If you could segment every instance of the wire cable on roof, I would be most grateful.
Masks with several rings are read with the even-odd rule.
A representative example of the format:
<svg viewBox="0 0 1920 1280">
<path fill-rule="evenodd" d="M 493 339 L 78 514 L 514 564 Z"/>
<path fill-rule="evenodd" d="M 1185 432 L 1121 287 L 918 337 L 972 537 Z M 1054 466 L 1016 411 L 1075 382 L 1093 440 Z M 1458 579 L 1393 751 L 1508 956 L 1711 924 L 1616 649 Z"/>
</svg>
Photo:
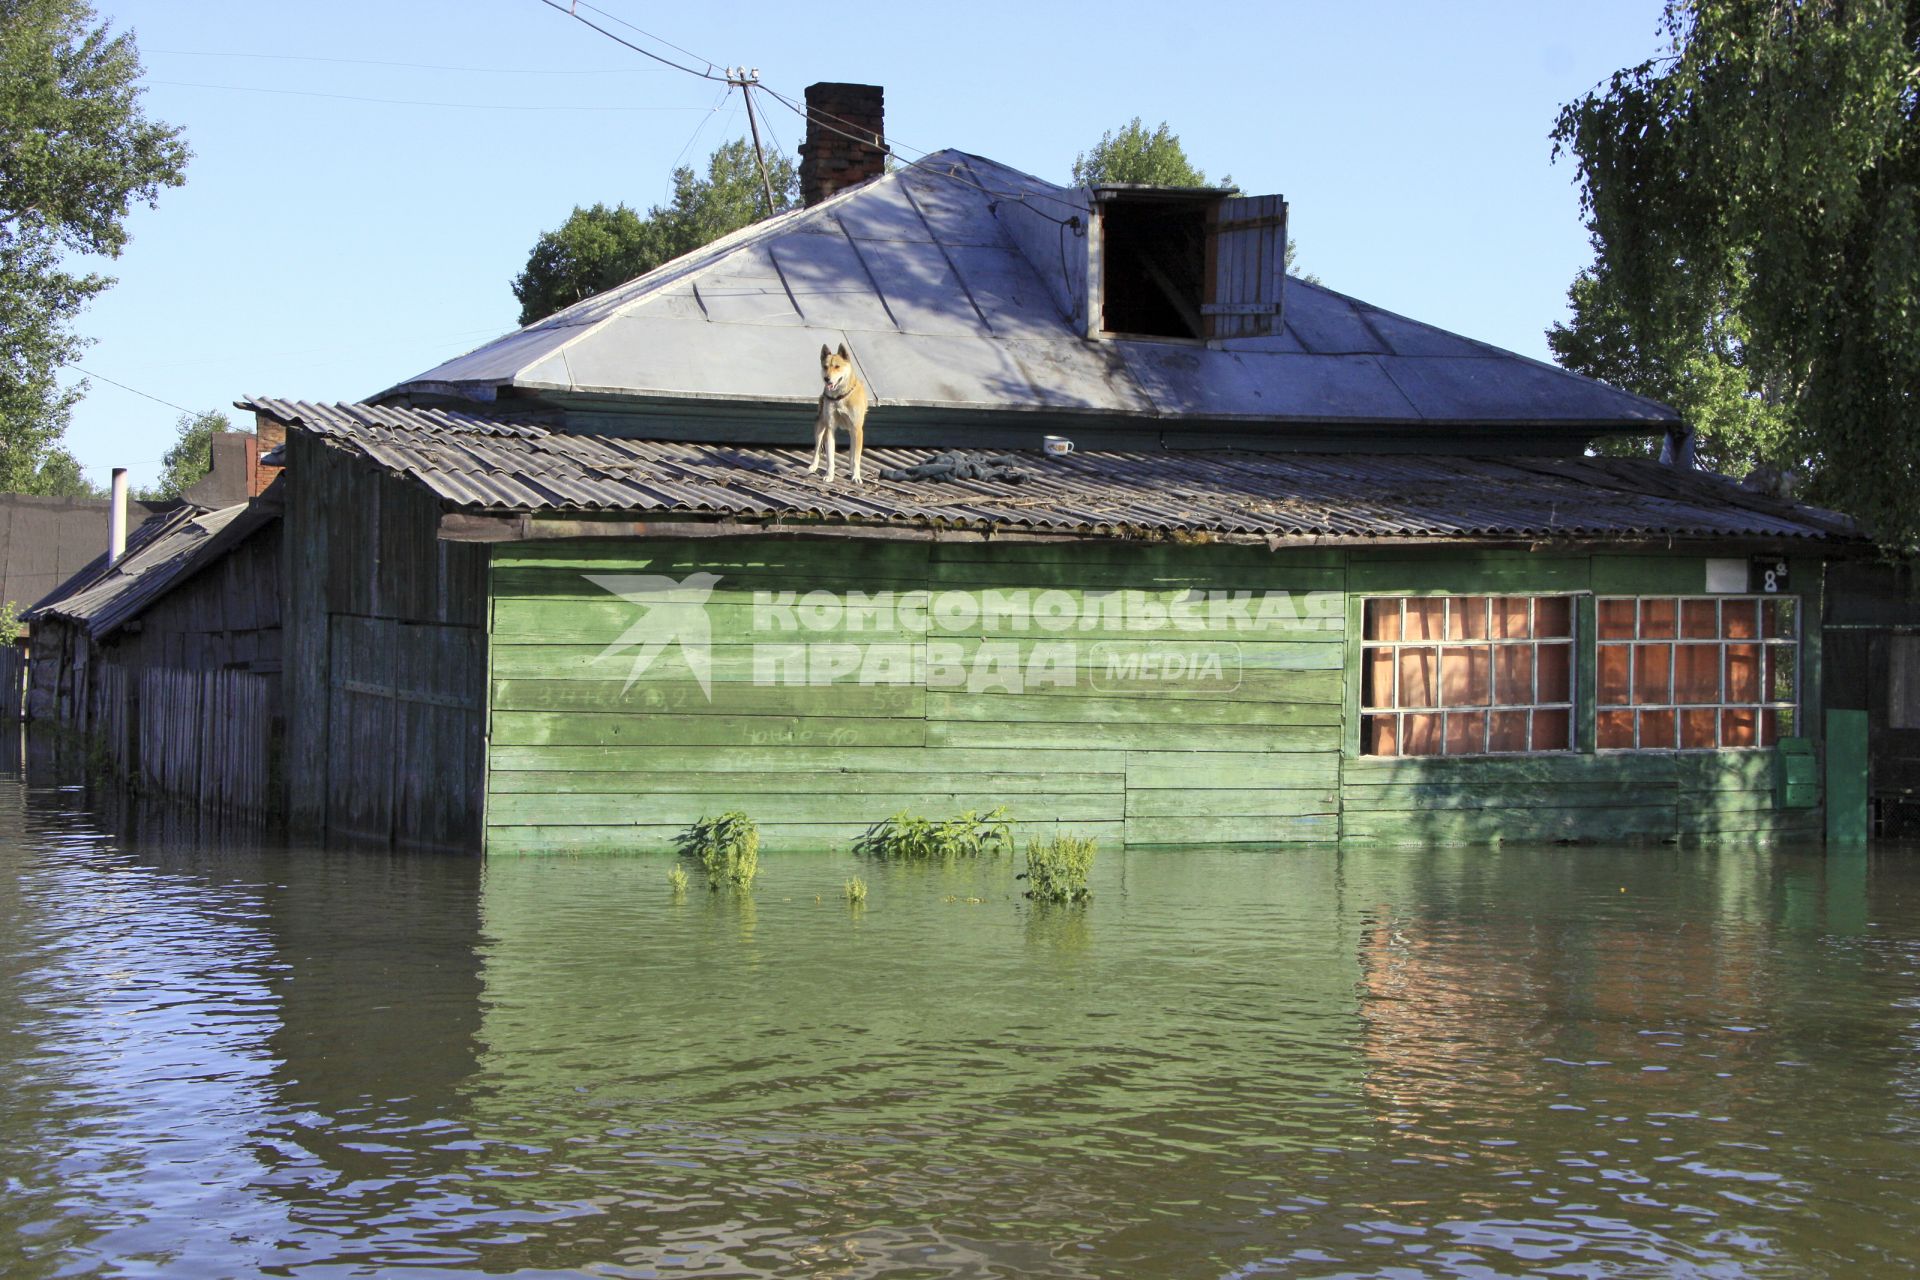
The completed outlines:
<svg viewBox="0 0 1920 1280">
<path fill-rule="evenodd" d="M 933 153 L 910 145 L 890 136 L 884 140 L 888 150 L 897 154 L 900 149 L 919 152 L 919 158 L 907 162 L 903 168 L 914 168 L 955 181 L 999 200 L 1022 204 L 1038 216 L 1064 227 L 1073 227 L 1077 232 L 1083 224 L 1078 214 L 1081 208 L 1077 202 L 1042 192 L 1014 192 L 995 189 L 961 175 L 953 170 L 927 165 L 926 161 Z M 767 88 L 767 92 L 779 102 L 811 125 L 815 124 L 848 139 L 871 145 L 873 133 L 827 112 L 799 104 L 777 91 Z M 1028 201 L 1035 197 L 1072 209 L 1076 214 L 1065 219 L 1056 218 L 1033 207 Z"/>
</svg>

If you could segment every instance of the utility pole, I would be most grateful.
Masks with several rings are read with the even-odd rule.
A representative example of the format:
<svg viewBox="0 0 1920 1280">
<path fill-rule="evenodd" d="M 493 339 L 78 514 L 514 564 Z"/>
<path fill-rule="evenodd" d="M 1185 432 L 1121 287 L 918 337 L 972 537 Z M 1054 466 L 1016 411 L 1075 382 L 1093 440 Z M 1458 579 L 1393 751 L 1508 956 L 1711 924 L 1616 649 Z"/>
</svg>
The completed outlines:
<svg viewBox="0 0 1920 1280">
<path fill-rule="evenodd" d="M 729 68 L 727 83 L 741 89 L 745 103 L 757 162 L 762 182 L 768 216 L 772 216 L 776 211 L 751 95 L 752 88 L 758 84 L 758 70 L 741 67 Z"/>
</svg>

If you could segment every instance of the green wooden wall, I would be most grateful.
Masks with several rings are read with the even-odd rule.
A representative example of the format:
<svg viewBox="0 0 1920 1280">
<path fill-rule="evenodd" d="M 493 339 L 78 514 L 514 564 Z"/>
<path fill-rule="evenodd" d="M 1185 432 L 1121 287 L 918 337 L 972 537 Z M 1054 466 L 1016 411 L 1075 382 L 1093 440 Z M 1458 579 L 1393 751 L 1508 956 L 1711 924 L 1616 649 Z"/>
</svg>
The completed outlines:
<svg viewBox="0 0 1920 1280">
<path fill-rule="evenodd" d="M 1700 557 L 1266 549 L 1230 546 L 940 543 L 747 539 L 539 542 L 496 546 L 491 565 L 487 844 L 490 853 L 663 851 L 696 818 L 739 807 L 757 818 L 769 848 L 841 846 L 894 811 L 936 816 L 1005 804 L 1023 838 L 1061 828 L 1133 845 L 1363 841 L 1381 842 L 1798 837 L 1818 832 L 1819 812 L 1774 810 L 1772 752 L 1386 760 L 1358 756 L 1356 602 L 1366 593 L 1701 592 L 1706 570 Z M 710 630 L 707 691 L 679 645 L 664 646 L 632 680 L 638 646 L 617 647 L 643 611 L 592 578 L 719 576 L 698 614 Z M 1044 608 L 1045 620 L 967 617 L 961 608 L 926 620 L 849 612 L 849 592 L 888 593 L 894 605 L 1021 599 Z M 803 643 L 866 663 L 826 684 L 771 683 L 765 646 Z M 1220 680 L 1101 680 L 1108 648 L 1166 659 L 1226 659 Z M 1193 609 L 1158 632 L 1136 630 L 1141 612 L 1172 608 L 1194 590 L 1255 595 L 1245 612 Z M 1803 652 L 1803 724 L 1818 725 L 1818 634 Z M 1794 565 L 1809 625 L 1817 618 L 1818 561 Z M 755 593 L 796 593 L 790 622 Z M 1116 591 L 1134 612 L 1116 626 Z M 805 614 L 806 592 L 830 604 Z M 1582 741 L 1592 743 L 1589 694 Z"/>
</svg>

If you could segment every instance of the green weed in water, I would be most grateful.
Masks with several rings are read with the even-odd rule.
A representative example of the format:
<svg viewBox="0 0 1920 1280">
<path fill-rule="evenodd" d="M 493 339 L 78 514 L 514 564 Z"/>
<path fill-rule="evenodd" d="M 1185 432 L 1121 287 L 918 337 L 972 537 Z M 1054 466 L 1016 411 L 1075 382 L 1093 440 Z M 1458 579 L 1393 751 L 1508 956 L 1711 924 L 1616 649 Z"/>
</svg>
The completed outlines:
<svg viewBox="0 0 1920 1280">
<path fill-rule="evenodd" d="M 688 886 L 688 877 L 684 868 L 676 864 L 668 870 L 668 881 L 672 892 L 676 895 L 684 894 Z"/>
<path fill-rule="evenodd" d="M 715 890 L 728 885 L 744 889 L 750 887 L 757 873 L 759 834 L 756 825 L 745 813 L 737 810 L 724 813 L 716 818 L 703 818 L 694 824 L 680 840 L 681 854 L 698 860 L 706 872 L 709 888 Z"/>
<path fill-rule="evenodd" d="M 953 862 L 959 859 L 998 855 L 1011 849 L 1011 830 L 1003 805 L 983 815 L 973 810 L 939 821 L 909 815 L 903 811 L 872 827 L 854 842 L 854 851 L 866 856 L 887 859 Z"/>
<path fill-rule="evenodd" d="M 847 880 L 844 885 L 845 897 L 850 904 L 861 905 L 865 902 L 868 892 L 868 887 L 863 879 L 857 876 Z"/>
<path fill-rule="evenodd" d="M 1094 838 L 1057 835 L 1049 841 L 1030 841 L 1027 852 L 1028 897 L 1040 901 L 1065 903 L 1084 900 L 1092 896 L 1087 884 L 1096 853 L 1096 842 Z"/>
</svg>

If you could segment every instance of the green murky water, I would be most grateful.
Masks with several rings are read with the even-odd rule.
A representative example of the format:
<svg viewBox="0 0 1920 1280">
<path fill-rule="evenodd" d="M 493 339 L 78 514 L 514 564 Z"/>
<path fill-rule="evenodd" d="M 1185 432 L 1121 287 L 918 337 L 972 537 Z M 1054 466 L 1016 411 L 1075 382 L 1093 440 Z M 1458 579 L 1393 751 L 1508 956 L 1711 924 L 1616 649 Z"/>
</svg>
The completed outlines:
<svg viewBox="0 0 1920 1280">
<path fill-rule="evenodd" d="M 0 784 L 0 1274 L 42 1276 L 1614 1276 L 1910 1275 L 1920 1258 L 1920 855 L 1580 850 L 1103 854 L 1088 908 L 1034 909 L 1005 864 L 944 871 L 767 852 L 751 898 L 670 894 L 663 860 L 499 861 L 318 852 L 107 834 L 76 792 Z M 865 909 L 848 908 L 840 885 L 857 870 L 872 886 Z"/>
</svg>

